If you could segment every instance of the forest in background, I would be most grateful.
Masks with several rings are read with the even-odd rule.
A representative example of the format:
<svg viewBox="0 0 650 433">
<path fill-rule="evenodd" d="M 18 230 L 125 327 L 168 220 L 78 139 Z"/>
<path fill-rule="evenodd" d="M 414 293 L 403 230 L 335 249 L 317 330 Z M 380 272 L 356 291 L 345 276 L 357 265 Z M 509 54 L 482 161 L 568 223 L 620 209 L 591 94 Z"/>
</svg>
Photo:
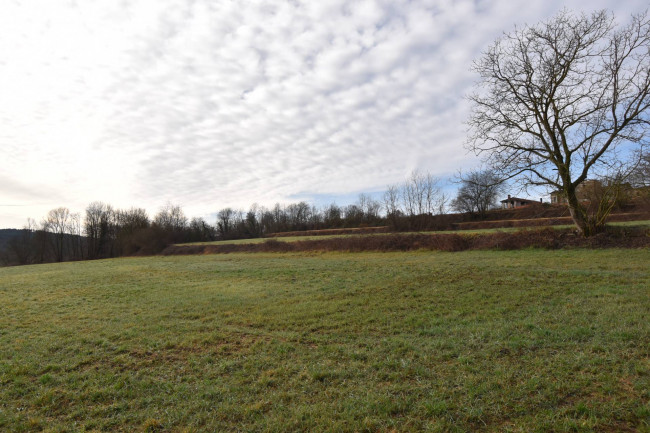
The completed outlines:
<svg viewBox="0 0 650 433">
<path fill-rule="evenodd" d="M 279 203 L 270 208 L 253 204 L 246 211 L 229 207 L 219 210 L 213 223 L 202 218 L 187 218 L 181 206 L 167 202 L 152 218 L 144 208 L 117 209 L 109 204 L 97 201 L 88 205 L 83 214 L 71 212 L 67 207 L 52 208 L 40 222 L 30 218 L 22 229 L 0 230 L 0 265 L 17 265 L 157 254 L 171 244 L 266 237 L 277 233 L 376 227 L 381 226 L 393 232 L 446 230 L 458 228 L 459 223 L 475 221 L 543 218 L 569 216 L 566 205 L 552 205 L 542 202 L 518 209 L 499 210 L 499 200 L 507 191 L 505 184 L 497 180 L 492 171 L 470 171 L 458 181 L 459 187 L 453 199 L 443 191 L 440 180 L 428 173 L 414 172 L 400 184 L 389 185 L 379 200 L 362 192 L 355 203 L 343 206 L 333 203 L 321 208 L 303 201 L 284 205 Z M 641 206 L 644 210 L 650 199 L 633 202 L 619 193 L 614 209 L 619 211 Z M 603 198 L 594 196 L 591 201 L 598 204 Z"/>
</svg>

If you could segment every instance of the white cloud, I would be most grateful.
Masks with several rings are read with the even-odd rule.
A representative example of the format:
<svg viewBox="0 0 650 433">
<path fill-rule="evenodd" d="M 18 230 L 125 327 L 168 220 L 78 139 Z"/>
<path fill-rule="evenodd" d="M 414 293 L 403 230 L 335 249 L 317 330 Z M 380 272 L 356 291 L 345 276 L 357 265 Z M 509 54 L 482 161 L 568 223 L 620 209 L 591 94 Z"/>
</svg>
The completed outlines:
<svg viewBox="0 0 650 433">
<path fill-rule="evenodd" d="M 143 206 L 153 212 L 168 200 L 184 205 L 189 214 L 206 215 L 224 206 L 244 206 L 256 202 L 267 205 L 296 196 L 324 195 L 333 196 L 376 190 L 400 180 L 417 167 L 443 177 L 476 160 L 462 149 L 468 103 L 463 99 L 473 79 L 470 62 L 496 37 L 517 23 L 534 23 L 557 12 L 562 7 L 581 9 L 582 3 L 532 0 L 525 6 L 505 0 L 493 1 L 266 1 L 152 0 L 79 2 L 36 0 L 4 3 L 0 7 L 0 123 L 1 180 L 0 205 L 22 205 L 0 208 L 0 227 L 21 225 L 28 216 L 39 218 L 51 207 L 66 205 L 80 212 L 90 201 L 105 200 L 118 207 Z M 645 2 L 598 0 L 589 7 L 614 9 L 623 20 L 627 12 L 646 8 Z"/>
</svg>

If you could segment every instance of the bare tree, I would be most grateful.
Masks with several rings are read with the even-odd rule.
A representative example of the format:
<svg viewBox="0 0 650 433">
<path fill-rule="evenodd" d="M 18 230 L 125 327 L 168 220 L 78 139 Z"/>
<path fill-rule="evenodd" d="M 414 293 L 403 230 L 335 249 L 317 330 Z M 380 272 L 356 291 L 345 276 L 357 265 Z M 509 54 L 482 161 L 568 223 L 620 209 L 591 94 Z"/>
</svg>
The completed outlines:
<svg viewBox="0 0 650 433">
<path fill-rule="evenodd" d="M 43 225 L 47 231 L 53 234 L 51 245 L 54 255 L 55 261 L 62 262 L 66 253 L 65 244 L 65 238 L 69 228 L 70 218 L 70 212 L 68 208 L 62 207 L 50 210 L 47 215 Z"/>
<path fill-rule="evenodd" d="M 474 170 L 461 177 L 460 181 L 461 185 L 459 188 L 456 198 L 452 200 L 451 205 L 453 209 L 459 212 L 468 213 L 483 216 L 490 209 L 496 207 L 498 198 L 503 190 L 503 184 L 494 171 L 490 170 Z"/>
<path fill-rule="evenodd" d="M 31 219 L 28 219 L 29 226 L 33 228 L 33 243 L 35 255 L 35 263 L 44 263 L 52 260 L 49 256 L 51 234 L 48 230 L 48 224 L 46 220 L 43 220 L 40 224 L 36 224 L 35 220 Z"/>
<path fill-rule="evenodd" d="M 187 225 L 187 219 L 181 207 L 177 205 L 173 205 L 172 203 L 166 203 L 154 217 L 154 223 L 168 232 L 181 232 Z"/>
<path fill-rule="evenodd" d="M 399 195 L 402 201 L 406 213 L 411 216 L 426 214 L 430 215 L 442 210 L 447 199 L 441 191 L 440 183 L 439 179 L 428 173 L 423 174 L 417 171 L 413 171 L 403 184 Z M 391 199 L 395 199 L 395 192 L 393 192 Z"/>
<path fill-rule="evenodd" d="M 487 162 L 504 178 L 517 178 L 526 185 L 547 185 L 562 191 L 567 200 L 571 215 L 580 232 L 586 236 L 594 234 L 603 226 L 576 197 L 576 189 L 590 174 L 620 172 L 621 152 L 626 145 L 645 146 L 649 130 L 648 111 L 650 104 L 650 24 L 646 13 L 634 15 L 626 26 L 616 27 L 613 16 L 605 11 L 580 16 L 564 11 L 549 21 L 516 29 L 493 43 L 473 67 L 481 78 L 477 85 L 477 90 L 470 98 L 474 105 L 468 124 L 472 130 L 467 144 L 471 150 L 484 155 Z"/>
<path fill-rule="evenodd" d="M 345 222 L 344 226 L 348 227 L 352 227 L 357 226 L 362 223 L 363 219 L 363 209 L 358 206 L 360 205 L 355 204 L 351 204 L 343 207 L 343 217 Z"/>
<path fill-rule="evenodd" d="M 291 226 L 291 230 L 306 230 L 309 221 L 311 217 L 311 208 L 307 202 L 301 201 L 301 202 L 293 204 L 288 205 L 285 210 L 287 214 L 288 220 Z"/>
<path fill-rule="evenodd" d="M 27 223 L 22 229 L 20 235 L 11 238 L 7 247 L 7 255 L 6 262 L 10 264 L 13 263 L 21 265 L 34 263 L 36 257 L 37 251 L 34 233 L 38 228 L 35 221 L 29 217 Z"/>
<path fill-rule="evenodd" d="M 124 233 L 131 234 L 137 230 L 149 228 L 150 223 L 149 218 L 145 209 L 141 208 L 132 208 L 128 210 L 119 210 L 116 217 L 120 232 Z"/>
<path fill-rule="evenodd" d="M 403 205 L 405 211 L 409 216 L 413 216 L 419 214 L 419 205 L 421 202 L 419 194 L 418 186 L 417 181 L 417 173 L 413 172 L 410 178 L 404 181 L 401 190 L 402 190 L 401 197 Z"/>
<path fill-rule="evenodd" d="M 111 240 L 112 225 L 114 218 L 114 212 L 111 206 L 102 202 L 92 202 L 87 207 L 85 213 L 84 230 L 87 240 L 88 258 L 93 259 L 106 256 L 109 244 Z"/>
<path fill-rule="evenodd" d="M 322 225 L 323 221 L 323 216 L 316 205 L 312 205 L 310 210 L 309 213 L 310 215 L 309 220 L 309 224 L 312 230 L 320 229 Z"/>
<path fill-rule="evenodd" d="M 400 203 L 399 205 L 400 197 L 400 189 L 398 185 L 393 184 L 388 186 L 382 197 L 383 206 L 386 212 L 387 216 L 396 215 L 400 210 Z"/>
<path fill-rule="evenodd" d="M 331 228 L 336 228 L 341 226 L 342 218 L 342 210 L 339 206 L 333 203 L 323 209 L 322 214 L 323 212 L 323 220 L 326 227 Z"/>
<path fill-rule="evenodd" d="M 273 231 L 287 231 L 287 218 L 286 209 L 278 203 L 276 203 L 271 211 L 273 216 L 274 226 Z"/>
<path fill-rule="evenodd" d="M 650 187 L 650 151 L 644 154 L 640 155 L 639 160 L 639 164 L 635 168 L 630 179 L 633 186 L 640 188 Z"/>
<path fill-rule="evenodd" d="M 214 228 L 207 223 L 203 218 L 193 217 L 189 224 L 189 241 L 193 242 L 208 241 L 214 240 L 215 236 L 214 232 Z"/>
<path fill-rule="evenodd" d="M 69 235 L 68 237 L 70 260 L 83 260 L 84 256 L 83 251 L 84 247 L 83 242 L 81 217 L 79 213 L 74 213 L 70 215 L 67 232 Z"/>
<path fill-rule="evenodd" d="M 261 209 L 260 223 L 262 227 L 262 233 L 265 234 L 275 232 L 277 225 L 273 215 L 272 211 L 263 207 Z"/>
<path fill-rule="evenodd" d="M 444 209 L 448 198 L 442 191 L 440 184 L 440 180 L 429 173 L 421 176 L 422 189 L 424 196 L 424 213 L 431 215 L 444 213 Z"/>
<path fill-rule="evenodd" d="M 217 229 L 219 234 L 222 239 L 228 239 L 233 229 L 233 222 L 235 211 L 231 208 L 228 207 L 220 210 L 217 214 Z"/>
<path fill-rule="evenodd" d="M 246 214 L 245 221 L 246 231 L 248 236 L 255 237 L 261 237 L 262 233 L 262 227 L 260 223 L 260 215 L 259 206 L 257 203 L 253 203 Z"/>
<path fill-rule="evenodd" d="M 380 219 L 379 215 L 381 208 L 381 203 L 371 197 L 369 194 L 361 193 L 358 198 L 357 205 L 361 210 L 363 214 L 363 218 L 366 223 L 374 224 Z"/>
<path fill-rule="evenodd" d="M 117 255 L 129 255 L 134 254 L 146 248 L 151 247 L 152 243 L 149 235 L 151 235 L 149 218 L 145 209 L 139 208 L 131 208 L 128 210 L 118 210 L 115 214 L 116 224 L 117 228 L 116 232 L 115 251 Z"/>
</svg>

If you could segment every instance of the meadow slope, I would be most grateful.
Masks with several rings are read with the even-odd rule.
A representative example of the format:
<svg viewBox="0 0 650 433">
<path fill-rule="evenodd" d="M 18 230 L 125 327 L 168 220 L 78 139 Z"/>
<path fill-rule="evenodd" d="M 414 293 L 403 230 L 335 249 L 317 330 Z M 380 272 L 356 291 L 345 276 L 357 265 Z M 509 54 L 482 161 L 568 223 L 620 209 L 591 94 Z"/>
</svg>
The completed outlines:
<svg viewBox="0 0 650 433">
<path fill-rule="evenodd" d="M 264 432 L 309 431 L 354 432 L 460 431 L 529 432 L 650 431 L 650 249 L 585 250 L 548 250 L 384 253 L 244 254 L 134 258 L 18 267 L 0 269 L 0 431 L 254 431 Z"/>
</svg>

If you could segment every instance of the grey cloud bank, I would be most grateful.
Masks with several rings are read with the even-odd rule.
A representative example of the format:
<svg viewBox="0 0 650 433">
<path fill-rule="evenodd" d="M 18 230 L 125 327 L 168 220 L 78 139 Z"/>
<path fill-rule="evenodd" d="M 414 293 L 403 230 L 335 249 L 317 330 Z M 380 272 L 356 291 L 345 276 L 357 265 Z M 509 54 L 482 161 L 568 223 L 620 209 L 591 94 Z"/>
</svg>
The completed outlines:
<svg viewBox="0 0 650 433">
<path fill-rule="evenodd" d="M 467 103 L 463 98 L 472 84 L 471 62 L 495 37 L 519 23 L 533 23 L 551 16 L 564 6 L 582 10 L 582 2 L 529 1 L 526 6 L 510 1 L 396 1 L 260 2 L 160 0 L 124 2 L 19 1 L 0 6 L 0 24 L 6 37 L 0 38 L 0 182 L 0 227 L 17 227 L 29 217 L 39 218 L 50 208 L 64 205 L 81 212 L 90 201 L 103 200 L 119 207 L 142 206 L 153 212 L 166 201 L 182 204 L 188 214 L 202 216 L 225 206 L 246 206 L 254 202 L 268 205 L 295 196 L 340 195 L 379 190 L 419 168 L 444 177 L 477 161 L 463 149 Z M 591 1 L 590 9 L 609 8 L 621 19 L 648 6 L 642 1 Z"/>
</svg>

